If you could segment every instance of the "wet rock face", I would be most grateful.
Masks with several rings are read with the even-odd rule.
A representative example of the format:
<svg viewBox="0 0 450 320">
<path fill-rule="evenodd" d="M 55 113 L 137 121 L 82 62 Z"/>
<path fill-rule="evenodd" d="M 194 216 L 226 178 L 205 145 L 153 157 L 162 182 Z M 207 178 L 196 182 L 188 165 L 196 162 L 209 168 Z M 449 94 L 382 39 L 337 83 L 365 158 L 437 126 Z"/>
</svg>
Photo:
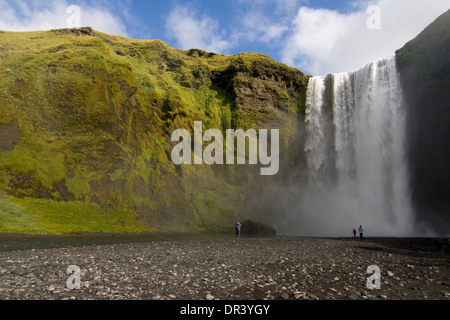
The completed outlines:
<svg viewBox="0 0 450 320">
<path fill-rule="evenodd" d="M 20 142 L 21 136 L 21 132 L 19 128 L 17 120 L 14 120 L 14 121 L 8 124 L 0 124 L 0 152 L 11 152 L 15 146 L 19 144 Z"/>
<path fill-rule="evenodd" d="M 450 226 L 450 172 L 448 164 L 450 160 L 450 150 L 448 146 L 448 138 L 450 134 L 450 110 L 449 106 L 450 94 L 448 88 L 450 84 L 450 60 L 448 54 L 450 47 L 450 9 L 437 19 L 413 40 L 409 42 L 396 53 L 407 110 L 407 157 L 409 162 L 412 198 L 418 218 L 432 224 L 433 228 L 440 233 L 446 234 Z"/>
</svg>

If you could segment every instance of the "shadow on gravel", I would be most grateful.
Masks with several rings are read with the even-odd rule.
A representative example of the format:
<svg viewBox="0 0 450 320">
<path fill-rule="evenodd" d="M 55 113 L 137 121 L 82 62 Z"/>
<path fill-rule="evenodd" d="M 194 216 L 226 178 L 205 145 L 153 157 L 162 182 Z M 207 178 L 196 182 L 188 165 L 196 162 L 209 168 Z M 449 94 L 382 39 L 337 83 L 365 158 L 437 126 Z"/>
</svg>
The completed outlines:
<svg viewBox="0 0 450 320">
<path fill-rule="evenodd" d="M 351 239 L 350 241 L 354 242 L 358 247 L 365 250 L 412 256 L 431 257 L 438 255 L 450 255 L 450 238 L 366 238 L 362 240 Z"/>
<path fill-rule="evenodd" d="M 67 235 L 28 235 L 0 234 L 0 252 L 5 251 L 17 251 L 37 249 L 48 249 L 63 248 L 82 247 L 125 244 L 130 244 L 173 241 L 190 241 L 231 240 L 235 239 L 234 232 L 228 233 L 194 233 L 196 234 L 180 233 L 130 234 L 89 234 Z M 270 236 L 265 236 L 247 235 L 243 234 L 240 238 L 245 239 L 274 238 Z"/>
<path fill-rule="evenodd" d="M 234 239 L 234 235 L 220 234 L 81 234 L 77 235 L 63 235 L 59 236 L 55 235 L 0 235 L 0 251 L 17 251 L 37 249 L 45 249 L 98 246 L 122 244 L 128 244 L 171 241 L 192 241 L 211 240 Z"/>
</svg>

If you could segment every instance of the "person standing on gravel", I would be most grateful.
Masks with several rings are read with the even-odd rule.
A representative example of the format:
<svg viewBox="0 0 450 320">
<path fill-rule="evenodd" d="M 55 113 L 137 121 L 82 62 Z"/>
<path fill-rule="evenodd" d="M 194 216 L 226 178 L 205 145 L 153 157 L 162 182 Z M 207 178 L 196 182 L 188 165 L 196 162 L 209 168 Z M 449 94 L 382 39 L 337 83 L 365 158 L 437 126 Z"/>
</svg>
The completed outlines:
<svg viewBox="0 0 450 320">
<path fill-rule="evenodd" d="M 235 227 L 236 233 L 236 237 L 237 239 L 240 238 L 241 230 L 241 225 L 239 221 L 237 221 Z"/>
<path fill-rule="evenodd" d="M 363 238 L 363 235 L 364 231 L 362 227 L 363 226 L 360 226 L 358 231 L 359 231 L 360 236 L 360 240 L 364 239 Z"/>
<path fill-rule="evenodd" d="M 355 228 L 353 230 L 354 239 L 356 236 L 356 234 L 357 232 Z"/>
</svg>

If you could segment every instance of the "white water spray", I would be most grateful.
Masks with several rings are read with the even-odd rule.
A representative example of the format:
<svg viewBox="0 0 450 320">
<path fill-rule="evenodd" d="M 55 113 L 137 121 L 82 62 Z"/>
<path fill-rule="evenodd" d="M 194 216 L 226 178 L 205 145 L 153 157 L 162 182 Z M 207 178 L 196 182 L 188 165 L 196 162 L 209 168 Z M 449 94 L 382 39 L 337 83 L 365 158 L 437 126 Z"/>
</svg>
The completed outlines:
<svg viewBox="0 0 450 320">
<path fill-rule="evenodd" d="M 353 229 L 362 225 L 367 236 L 407 236 L 413 233 L 413 217 L 408 188 L 407 164 L 405 154 L 405 116 L 402 107 L 402 93 L 395 58 L 375 61 L 356 72 L 329 75 L 322 77 L 315 77 L 310 80 L 307 95 L 306 135 L 305 148 L 307 161 L 308 181 L 298 200 L 299 206 L 296 210 L 296 222 L 289 223 L 293 229 L 289 233 L 305 236 L 349 236 Z"/>
</svg>

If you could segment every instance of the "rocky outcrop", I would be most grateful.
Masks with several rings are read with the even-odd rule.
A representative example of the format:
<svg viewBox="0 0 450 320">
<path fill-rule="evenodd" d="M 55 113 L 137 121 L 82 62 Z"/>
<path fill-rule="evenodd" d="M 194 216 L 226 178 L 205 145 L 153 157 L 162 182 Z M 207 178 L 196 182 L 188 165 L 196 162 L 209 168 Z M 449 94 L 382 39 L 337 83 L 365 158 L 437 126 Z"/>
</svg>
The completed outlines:
<svg viewBox="0 0 450 320">
<path fill-rule="evenodd" d="M 250 220 L 245 220 L 242 224 L 242 234 L 245 235 L 267 236 L 275 236 L 276 234 L 276 230 L 272 227 L 264 223 L 259 222 Z"/>
<path fill-rule="evenodd" d="M 50 31 L 58 35 L 62 35 L 73 34 L 79 37 L 84 36 L 94 36 L 96 35 L 95 30 L 91 27 L 79 27 L 81 28 L 63 29 L 55 29 Z"/>
<path fill-rule="evenodd" d="M 305 91 L 309 78 L 302 73 L 295 69 L 268 61 L 255 59 L 251 64 L 243 57 L 238 57 L 230 67 L 223 71 L 213 73 L 212 78 L 213 83 L 223 90 L 227 91 L 234 96 L 237 110 L 246 113 L 250 113 L 260 115 L 262 119 L 273 117 L 275 112 L 289 113 L 292 109 L 297 110 L 299 105 L 304 105 L 306 96 Z"/>
</svg>

